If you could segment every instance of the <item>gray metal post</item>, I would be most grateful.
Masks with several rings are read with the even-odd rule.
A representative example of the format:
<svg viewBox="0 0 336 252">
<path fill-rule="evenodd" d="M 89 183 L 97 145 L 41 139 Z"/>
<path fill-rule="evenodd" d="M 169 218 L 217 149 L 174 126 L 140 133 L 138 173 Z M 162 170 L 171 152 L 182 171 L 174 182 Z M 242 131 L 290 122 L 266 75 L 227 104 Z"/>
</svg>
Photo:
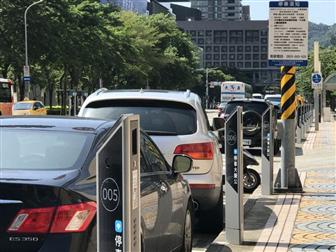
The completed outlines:
<svg viewBox="0 0 336 252">
<path fill-rule="evenodd" d="M 71 98 L 72 97 L 70 94 L 68 100 L 69 98 L 69 116 L 71 116 L 72 105 Z"/>
<path fill-rule="evenodd" d="M 235 112 L 227 119 L 225 126 L 225 145 L 226 165 L 225 188 L 225 195 L 226 199 L 225 210 L 225 228 L 227 241 L 231 244 L 239 245 L 242 244 L 243 238 L 244 224 L 243 191 L 243 167 L 242 152 L 243 148 L 242 144 L 243 140 L 242 113 L 242 108 L 240 105 Z"/>
<path fill-rule="evenodd" d="M 317 89 L 314 89 L 314 117 L 315 127 L 315 131 L 318 131 L 319 129 L 319 93 Z"/>
<path fill-rule="evenodd" d="M 302 138 L 302 133 L 304 129 L 303 130 L 304 125 L 302 123 L 302 113 L 303 109 L 302 106 L 299 106 L 296 111 L 296 113 L 295 117 L 297 125 L 296 128 L 296 142 L 297 144 L 301 144 Z"/>
<path fill-rule="evenodd" d="M 206 84 L 205 82 L 206 86 L 206 104 L 205 106 L 207 110 L 209 107 L 209 88 L 208 73 L 208 68 L 206 68 Z"/>
<path fill-rule="evenodd" d="M 262 195 L 271 195 L 273 192 L 273 168 L 274 146 L 274 119 L 275 121 L 273 106 L 271 106 L 263 113 L 262 118 L 262 149 L 261 153 L 262 157 Z"/>
</svg>

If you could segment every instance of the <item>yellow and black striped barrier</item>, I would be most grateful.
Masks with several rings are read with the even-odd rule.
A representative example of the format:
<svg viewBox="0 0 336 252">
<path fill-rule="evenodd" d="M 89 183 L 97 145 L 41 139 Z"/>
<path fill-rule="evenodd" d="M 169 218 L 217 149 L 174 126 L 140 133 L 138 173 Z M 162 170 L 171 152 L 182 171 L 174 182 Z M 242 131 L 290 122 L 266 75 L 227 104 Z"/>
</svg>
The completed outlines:
<svg viewBox="0 0 336 252">
<path fill-rule="evenodd" d="M 295 118 L 296 102 L 296 91 L 295 78 L 296 68 L 293 66 L 284 66 L 282 67 L 281 68 L 281 117 L 282 120 L 293 119 Z"/>
</svg>

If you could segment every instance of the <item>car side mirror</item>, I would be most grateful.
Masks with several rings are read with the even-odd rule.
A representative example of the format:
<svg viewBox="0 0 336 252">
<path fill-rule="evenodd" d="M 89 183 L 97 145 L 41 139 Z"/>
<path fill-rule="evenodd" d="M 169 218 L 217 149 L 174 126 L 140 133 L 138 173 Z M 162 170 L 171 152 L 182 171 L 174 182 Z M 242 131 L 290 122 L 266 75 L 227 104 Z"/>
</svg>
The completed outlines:
<svg viewBox="0 0 336 252">
<path fill-rule="evenodd" d="M 185 173 L 190 171 L 192 167 L 193 163 L 192 159 L 190 157 L 183 155 L 176 155 L 175 157 L 174 155 L 172 167 L 174 172 L 177 173 Z"/>
<path fill-rule="evenodd" d="M 225 120 L 223 118 L 217 117 L 218 118 L 213 118 L 213 121 L 212 126 L 215 131 L 221 129 L 223 129 L 225 126 Z"/>
</svg>

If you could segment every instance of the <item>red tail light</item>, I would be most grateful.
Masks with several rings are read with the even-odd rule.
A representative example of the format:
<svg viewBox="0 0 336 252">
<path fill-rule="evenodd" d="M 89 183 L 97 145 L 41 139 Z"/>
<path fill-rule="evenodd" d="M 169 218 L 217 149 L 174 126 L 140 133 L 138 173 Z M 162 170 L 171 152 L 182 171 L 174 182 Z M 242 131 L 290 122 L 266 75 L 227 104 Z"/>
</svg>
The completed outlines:
<svg viewBox="0 0 336 252">
<path fill-rule="evenodd" d="M 213 158 L 213 145 L 210 141 L 209 143 L 202 143 L 188 144 L 178 145 L 175 149 L 174 154 L 184 154 L 189 156 L 193 159 L 198 160 L 212 160 Z"/>
<path fill-rule="evenodd" d="M 21 209 L 16 216 L 7 231 L 17 233 L 58 233 L 77 232 L 81 232 L 85 231 L 91 222 L 95 215 L 96 211 L 96 202 L 87 202 L 85 203 L 74 204 L 68 205 L 64 205 L 56 207 L 39 208 L 29 209 Z"/>
</svg>

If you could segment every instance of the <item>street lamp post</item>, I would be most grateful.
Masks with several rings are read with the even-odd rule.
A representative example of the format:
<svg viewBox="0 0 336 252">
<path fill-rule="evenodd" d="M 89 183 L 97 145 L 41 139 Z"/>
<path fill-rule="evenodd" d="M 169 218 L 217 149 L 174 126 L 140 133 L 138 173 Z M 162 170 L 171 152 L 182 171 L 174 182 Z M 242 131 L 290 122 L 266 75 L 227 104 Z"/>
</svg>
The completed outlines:
<svg viewBox="0 0 336 252">
<path fill-rule="evenodd" d="M 27 7 L 24 13 L 24 17 L 25 35 L 25 60 L 24 73 L 24 77 L 30 77 L 29 65 L 28 58 L 28 44 L 27 27 L 27 14 L 30 8 L 33 6 L 43 2 L 45 0 L 40 0 L 38 1 L 33 3 Z M 28 97 L 30 94 L 30 79 L 28 78 L 26 82 L 27 82 L 28 90 Z"/>
</svg>

